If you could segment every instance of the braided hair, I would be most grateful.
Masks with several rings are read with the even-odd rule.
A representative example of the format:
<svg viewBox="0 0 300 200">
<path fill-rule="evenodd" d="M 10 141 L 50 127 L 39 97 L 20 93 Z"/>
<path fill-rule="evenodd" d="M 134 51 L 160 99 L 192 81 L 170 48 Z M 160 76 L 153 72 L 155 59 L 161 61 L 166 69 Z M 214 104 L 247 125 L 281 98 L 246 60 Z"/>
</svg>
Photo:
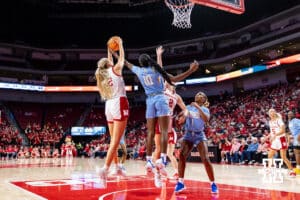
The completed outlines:
<svg viewBox="0 0 300 200">
<path fill-rule="evenodd" d="M 170 79 L 170 78 L 165 70 L 160 66 L 147 54 L 141 54 L 139 57 L 139 62 L 141 67 L 146 67 L 150 66 L 154 67 L 154 68 L 157 72 L 161 74 L 165 81 L 167 81 L 170 85 L 174 86 L 174 85 Z"/>
</svg>

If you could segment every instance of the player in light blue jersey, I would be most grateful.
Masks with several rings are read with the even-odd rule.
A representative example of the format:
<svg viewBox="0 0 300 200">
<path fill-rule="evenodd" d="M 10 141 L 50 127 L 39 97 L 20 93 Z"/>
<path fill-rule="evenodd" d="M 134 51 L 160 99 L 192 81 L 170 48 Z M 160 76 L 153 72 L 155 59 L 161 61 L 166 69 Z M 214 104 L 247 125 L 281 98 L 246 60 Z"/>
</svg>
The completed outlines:
<svg viewBox="0 0 300 200">
<path fill-rule="evenodd" d="M 186 160 L 193 148 L 196 147 L 200 155 L 202 161 L 204 165 L 208 176 L 211 183 L 211 193 L 218 193 L 218 188 L 214 181 L 215 181 L 213 168 L 209 159 L 208 154 L 207 140 L 204 132 L 205 124 L 209 121 L 210 115 L 209 109 L 207 108 L 209 103 L 206 95 L 202 92 L 198 92 L 195 97 L 195 102 L 193 102 L 187 106 L 188 113 L 186 114 L 181 113 L 177 122 L 178 124 L 184 124 L 184 131 L 185 133 L 182 140 L 179 161 L 178 168 L 179 178 L 175 188 L 175 193 L 178 193 L 186 189 L 184 183 L 184 177 L 186 162 Z"/>
<path fill-rule="evenodd" d="M 295 173 L 298 175 L 300 175 L 300 119 L 297 119 L 292 111 L 291 110 L 288 114 L 289 124 L 289 129 L 293 137 L 293 146 L 296 162 L 296 169 L 294 169 Z"/>
<path fill-rule="evenodd" d="M 141 54 L 139 57 L 139 62 L 140 66 L 135 66 L 127 61 L 125 61 L 125 66 L 127 66 L 132 72 L 136 74 L 142 85 L 145 91 L 147 97 L 146 102 L 146 111 L 147 127 L 148 133 L 147 138 L 146 157 L 147 161 L 146 168 L 148 174 L 152 174 L 155 166 L 159 173 L 164 176 L 168 176 L 165 168 L 167 161 L 168 130 L 170 112 L 167 98 L 164 94 L 165 87 L 164 86 L 164 81 L 166 81 L 171 85 L 173 85 L 172 81 L 175 82 L 182 80 L 198 69 L 199 65 L 196 61 L 190 64 L 190 69 L 176 76 L 169 74 L 154 61 L 149 55 L 145 54 Z M 157 160 L 156 165 L 152 164 L 152 152 L 154 141 L 155 127 L 157 121 L 161 129 L 161 159 Z M 112 54 L 118 59 L 118 54 L 114 53 Z"/>
</svg>

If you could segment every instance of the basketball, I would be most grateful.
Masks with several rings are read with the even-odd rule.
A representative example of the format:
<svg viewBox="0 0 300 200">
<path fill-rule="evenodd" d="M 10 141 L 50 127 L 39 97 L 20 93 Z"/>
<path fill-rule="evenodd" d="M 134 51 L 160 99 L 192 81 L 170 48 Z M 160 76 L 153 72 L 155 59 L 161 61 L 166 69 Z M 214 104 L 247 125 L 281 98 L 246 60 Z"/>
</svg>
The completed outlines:
<svg viewBox="0 0 300 200">
<path fill-rule="evenodd" d="M 119 46 L 118 42 L 119 38 L 118 40 L 119 37 L 118 36 L 114 36 L 110 38 L 107 43 L 108 48 L 112 50 L 113 51 L 117 51 L 119 50 Z"/>
</svg>

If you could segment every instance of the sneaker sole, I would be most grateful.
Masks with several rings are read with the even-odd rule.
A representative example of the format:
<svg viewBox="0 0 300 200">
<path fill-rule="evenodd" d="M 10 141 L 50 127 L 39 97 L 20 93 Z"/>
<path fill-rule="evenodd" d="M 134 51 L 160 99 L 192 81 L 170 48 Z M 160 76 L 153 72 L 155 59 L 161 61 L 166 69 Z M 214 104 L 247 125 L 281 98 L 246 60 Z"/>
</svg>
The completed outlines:
<svg viewBox="0 0 300 200">
<path fill-rule="evenodd" d="M 174 192 L 177 194 L 187 189 L 185 187 L 177 191 Z"/>
</svg>

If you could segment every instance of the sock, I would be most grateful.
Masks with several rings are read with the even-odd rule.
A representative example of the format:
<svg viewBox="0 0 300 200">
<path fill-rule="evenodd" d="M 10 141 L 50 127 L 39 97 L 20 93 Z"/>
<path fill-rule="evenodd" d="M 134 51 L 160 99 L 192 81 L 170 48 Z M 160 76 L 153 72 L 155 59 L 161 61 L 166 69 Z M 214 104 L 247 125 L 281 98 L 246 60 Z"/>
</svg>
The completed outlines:
<svg viewBox="0 0 300 200">
<path fill-rule="evenodd" d="M 166 153 L 161 153 L 161 158 L 163 163 L 166 164 L 167 162 L 167 157 Z"/>
<path fill-rule="evenodd" d="M 184 179 L 183 178 L 179 178 L 178 181 L 178 182 L 183 183 L 184 183 Z"/>
<path fill-rule="evenodd" d="M 212 180 L 211 185 L 214 184 L 214 180 L 213 182 Z"/>
<path fill-rule="evenodd" d="M 178 169 L 174 169 L 174 174 L 177 173 L 178 175 Z"/>
</svg>

